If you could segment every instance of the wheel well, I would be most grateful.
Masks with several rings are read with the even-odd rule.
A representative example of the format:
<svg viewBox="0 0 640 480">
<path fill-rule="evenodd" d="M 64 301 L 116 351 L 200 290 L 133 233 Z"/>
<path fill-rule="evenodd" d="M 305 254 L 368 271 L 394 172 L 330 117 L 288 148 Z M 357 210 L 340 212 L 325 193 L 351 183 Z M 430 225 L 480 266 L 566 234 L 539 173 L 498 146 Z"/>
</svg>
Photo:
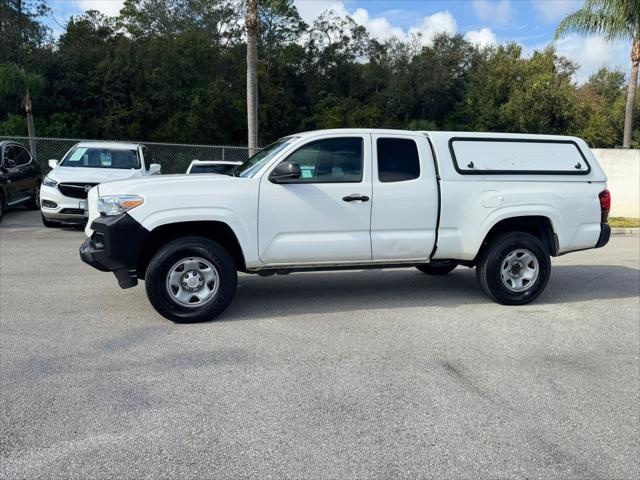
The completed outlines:
<svg viewBox="0 0 640 480">
<path fill-rule="evenodd" d="M 540 239 L 550 255 L 555 256 L 558 254 L 558 242 L 557 237 L 554 232 L 552 224 L 548 217 L 541 216 L 523 216 L 519 217 L 514 217 L 502 220 L 492 227 L 485 237 L 481 245 L 480 254 L 491 241 L 491 240 L 502 233 L 515 231 L 528 233 Z"/>
<path fill-rule="evenodd" d="M 163 225 L 151 231 L 143 245 L 137 268 L 139 278 L 144 279 L 147 267 L 155 253 L 164 245 L 169 242 L 178 238 L 190 236 L 201 236 L 212 240 L 216 242 L 226 249 L 233 259 L 239 271 L 245 271 L 246 267 L 243 253 L 237 238 L 232 229 L 226 223 L 215 221 L 196 221 L 194 222 L 182 222 Z"/>
</svg>

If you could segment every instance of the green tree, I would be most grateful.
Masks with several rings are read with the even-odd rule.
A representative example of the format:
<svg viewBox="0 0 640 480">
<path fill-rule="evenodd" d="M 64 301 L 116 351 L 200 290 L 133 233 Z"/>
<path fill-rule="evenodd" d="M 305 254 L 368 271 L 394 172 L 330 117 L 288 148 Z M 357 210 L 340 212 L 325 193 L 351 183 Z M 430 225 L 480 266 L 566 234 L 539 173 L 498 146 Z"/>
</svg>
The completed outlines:
<svg viewBox="0 0 640 480">
<path fill-rule="evenodd" d="M 630 40 L 632 44 L 631 49 L 631 70 L 628 87 L 624 129 L 623 148 L 630 148 L 633 126 L 633 116 L 635 105 L 635 96 L 638 78 L 638 71 L 640 63 L 640 0 L 585 0 L 583 7 L 567 17 L 561 22 L 556 31 L 556 38 L 571 32 L 600 35 L 610 41 L 619 39 Z"/>
<path fill-rule="evenodd" d="M 32 96 L 40 93 L 44 87 L 44 80 L 40 75 L 28 72 L 23 68 L 16 64 L 0 64 L 0 97 L 18 96 L 21 100 L 21 106 L 25 111 L 27 122 L 27 126 L 31 153 L 36 158 L 36 150 L 35 141 L 36 133 L 33 115 L 33 109 Z"/>
</svg>

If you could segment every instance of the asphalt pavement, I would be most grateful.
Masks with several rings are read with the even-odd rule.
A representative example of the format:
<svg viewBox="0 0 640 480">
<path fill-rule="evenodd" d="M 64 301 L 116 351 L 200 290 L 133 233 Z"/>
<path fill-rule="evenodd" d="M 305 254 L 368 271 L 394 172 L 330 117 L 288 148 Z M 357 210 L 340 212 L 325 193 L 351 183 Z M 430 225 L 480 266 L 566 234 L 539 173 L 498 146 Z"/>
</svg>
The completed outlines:
<svg viewBox="0 0 640 480">
<path fill-rule="evenodd" d="M 77 250 L 85 235 L 78 229 L 46 229 L 39 224 L 38 212 L 8 211 L 0 227 L 0 478 L 136 478 L 383 478 L 580 478 L 624 479 L 640 477 L 640 236 L 614 236 L 607 247 L 554 258 L 552 276 L 546 292 L 534 303 L 523 307 L 498 306 L 482 294 L 472 269 L 459 268 L 445 277 L 430 277 L 413 269 L 296 274 L 265 278 L 241 275 L 235 300 L 217 322 L 178 326 L 157 315 L 146 299 L 144 285 L 121 291 L 113 275 L 96 271 L 80 262 Z"/>
</svg>

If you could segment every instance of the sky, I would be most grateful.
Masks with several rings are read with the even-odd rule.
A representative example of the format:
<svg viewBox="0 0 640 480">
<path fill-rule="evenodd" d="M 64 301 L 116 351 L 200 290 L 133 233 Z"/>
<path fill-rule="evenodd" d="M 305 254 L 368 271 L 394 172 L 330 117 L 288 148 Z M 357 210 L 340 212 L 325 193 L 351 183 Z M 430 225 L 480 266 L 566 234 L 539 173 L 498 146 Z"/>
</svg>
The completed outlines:
<svg viewBox="0 0 640 480">
<path fill-rule="evenodd" d="M 555 28 L 563 17 L 581 7 L 583 0 L 293 0 L 304 20 L 310 24 L 323 10 L 332 9 L 340 14 L 349 15 L 359 24 L 365 26 L 371 35 L 383 40 L 394 36 L 404 40 L 414 33 L 421 32 L 424 44 L 428 44 L 436 33 L 463 34 L 466 39 L 482 46 L 511 41 L 521 44 L 527 56 L 537 49 L 542 49 L 551 42 Z M 570 35 L 555 42 L 557 51 L 581 65 L 575 77 L 576 81 L 582 82 L 603 66 L 620 69 L 626 74 L 629 69 L 630 42 L 609 43 L 597 37 L 583 37 L 576 35 Z M 94 9 L 108 15 L 116 15 L 124 0 L 47 0 L 52 12 L 46 22 L 56 33 L 60 33 L 69 16 L 82 14 L 86 10 Z"/>
</svg>

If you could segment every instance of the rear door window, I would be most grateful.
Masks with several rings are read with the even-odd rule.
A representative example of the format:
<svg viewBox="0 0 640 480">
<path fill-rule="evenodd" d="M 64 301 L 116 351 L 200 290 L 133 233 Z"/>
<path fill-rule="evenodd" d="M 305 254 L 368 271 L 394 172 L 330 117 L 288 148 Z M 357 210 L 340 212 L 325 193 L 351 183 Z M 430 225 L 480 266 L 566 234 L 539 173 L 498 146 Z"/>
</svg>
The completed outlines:
<svg viewBox="0 0 640 480">
<path fill-rule="evenodd" d="M 418 151 L 416 143 L 412 139 L 390 138 L 378 138 L 377 144 L 378 178 L 380 182 L 385 183 L 406 181 L 415 179 L 420 176 L 420 165 Z"/>
<path fill-rule="evenodd" d="M 15 153 L 15 157 L 14 161 L 15 161 L 17 166 L 24 165 L 28 164 L 31 160 L 31 157 L 29 153 L 25 148 L 17 146 L 13 147 Z"/>
</svg>

